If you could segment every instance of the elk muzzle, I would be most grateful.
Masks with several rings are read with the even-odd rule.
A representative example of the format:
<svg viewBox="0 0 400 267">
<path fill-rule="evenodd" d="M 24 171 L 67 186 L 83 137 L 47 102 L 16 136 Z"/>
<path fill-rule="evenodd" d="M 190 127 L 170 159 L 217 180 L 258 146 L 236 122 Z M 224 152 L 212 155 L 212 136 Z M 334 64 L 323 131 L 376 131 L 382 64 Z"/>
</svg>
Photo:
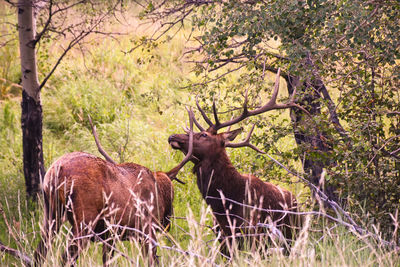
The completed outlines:
<svg viewBox="0 0 400 267">
<path fill-rule="evenodd" d="M 183 134 L 174 134 L 169 137 L 168 140 L 169 143 L 173 149 L 178 149 L 182 151 L 183 152 L 187 152 L 188 136 L 189 135 Z"/>
</svg>

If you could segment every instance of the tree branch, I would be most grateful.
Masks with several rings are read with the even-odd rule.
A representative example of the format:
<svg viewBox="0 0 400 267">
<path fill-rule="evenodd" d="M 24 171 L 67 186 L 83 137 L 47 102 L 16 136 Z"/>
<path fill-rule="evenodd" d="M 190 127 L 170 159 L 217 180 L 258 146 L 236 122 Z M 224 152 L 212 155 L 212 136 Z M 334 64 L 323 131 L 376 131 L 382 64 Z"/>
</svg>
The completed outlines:
<svg viewBox="0 0 400 267">
<path fill-rule="evenodd" d="M 15 257 L 20 259 L 26 266 L 32 266 L 33 264 L 33 262 L 31 258 L 26 254 L 17 250 L 6 246 L 0 241 L 0 251 L 7 253 Z"/>
<path fill-rule="evenodd" d="M 39 90 L 40 90 L 44 87 L 48 80 L 52 75 L 68 52 L 77 44 L 89 35 L 89 34 L 94 33 L 95 29 L 103 22 L 105 18 L 111 14 L 118 4 L 118 1 L 114 6 L 114 8 L 110 8 L 110 10 L 95 20 L 94 21 L 92 20 L 90 25 L 87 30 L 82 30 L 78 35 L 74 37 L 72 41 L 70 41 L 67 47 L 59 57 L 58 59 L 50 71 L 45 77 L 39 86 Z M 64 8 L 64 9 L 71 8 L 75 6 L 76 5 L 74 4 L 73 4 L 69 6 Z M 83 0 L 75 4 L 80 4 L 86 1 L 84 0 Z M 73 25 L 72 28 L 77 26 L 78 25 Z M 80 24 L 85 25 L 83 22 Z M 43 32 L 42 35 L 44 34 Z"/>
</svg>

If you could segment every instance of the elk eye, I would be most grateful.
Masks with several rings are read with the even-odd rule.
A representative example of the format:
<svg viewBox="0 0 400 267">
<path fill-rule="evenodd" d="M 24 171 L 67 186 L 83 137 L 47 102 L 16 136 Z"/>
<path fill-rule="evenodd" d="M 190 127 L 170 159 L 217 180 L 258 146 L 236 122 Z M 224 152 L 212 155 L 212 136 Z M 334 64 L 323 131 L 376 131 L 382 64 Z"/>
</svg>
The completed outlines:
<svg viewBox="0 0 400 267">
<path fill-rule="evenodd" d="M 201 136 L 202 137 L 206 137 L 209 136 L 205 133 L 202 133 Z"/>
</svg>

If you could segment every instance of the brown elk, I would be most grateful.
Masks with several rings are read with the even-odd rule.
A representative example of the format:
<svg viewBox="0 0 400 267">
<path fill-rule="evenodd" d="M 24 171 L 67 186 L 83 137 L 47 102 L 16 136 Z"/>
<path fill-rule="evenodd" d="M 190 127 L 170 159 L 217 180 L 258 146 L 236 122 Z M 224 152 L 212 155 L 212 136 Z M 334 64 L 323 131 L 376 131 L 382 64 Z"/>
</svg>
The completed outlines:
<svg viewBox="0 0 400 267">
<path fill-rule="evenodd" d="M 53 235 L 58 232 L 63 222 L 68 219 L 72 227 L 73 239 L 69 240 L 69 244 L 63 256 L 63 263 L 68 262 L 72 264 L 77 258 L 80 252 L 87 244 L 89 240 L 103 242 L 103 264 L 106 265 L 113 251 L 113 240 L 110 236 L 112 229 L 122 239 L 139 238 L 145 242 L 143 246 L 143 253 L 148 254 L 150 265 L 156 261 L 155 230 L 160 229 L 166 230 L 169 226 L 169 217 L 172 213 L 172 204 L 174 192 L 172 183 L 179 171 L 189 159 L 191 152 L 174 168 L 168 172 L 152 172 L 145 167 L 134 163 L 128 163 L 116 164 L 100 146 L 94 125 L 92 129 L 99 152 L 105 157 L 106 161 L 93 155 L 82 152 L 73 152 L 64 155 L 53 163 L 45 175 L 43 183 L 44 203 L 44 221 L 42 231 L 42 238 L 35 253 L 35 264 L 39 266 L 46 256 Z M 194 125 L 191 116 L 191 130 Z"/>
<path fill-rule="evenodd" d="M 230 126 L 252 116 L 275 109 L 282 109 L 292 107 L 300 107 L 294 103 L 293 96 L 288 104 L 277 104 L 276 100 L 279 88 L 279 70 L 271 100 L 263 106 L 253 111 L 247 109 L 247 91 L 245 97 L 243 111 L 241 115 L 229 121 L 221 123 L 218 118 L 214 101 L 213 108 L 215 123 L 212 123 L 203 110 L 196 99 L 197 106 L 205 121 L 210 125 L 206 131 L 194 118 L 194 122 L 201 132 L 193 134 L 193 156 L 191 161 L 195 164 L 193 170 L 197 177 L 197 184 L 200 191 L 207 204 L 211 207 L 221 233 L 222 251 L 226 254 L 230 248 L 235 236 L 239 243 L 239 248 L 243 243 L 244 238 L 238 238 L 240 233 L 249 232 L 244 229 L 253 229 L 253 233 L 263 231 L 259 225 L 273 224 L 288 241 L 293 239 L 293 226 L 299 226 L 300 218 L 295 213 L 297 206 L 295 197 L 288 191 L 249 174 L 243 175 L 238 172 L 232 164 L 226 152 L 225 147 L 239 147 L 248 146 L 260 152 L 256 147 L 249 142 L 254 125 L 244 142 L 238 143 L 231 143 L 242 129 L 219 133 L 216 132 L 222 128 Z M 189 134 L 172 134 L 168 140 L 172 148 L 180 150 L 186 154 L 189 146 Z"/>
</svg>

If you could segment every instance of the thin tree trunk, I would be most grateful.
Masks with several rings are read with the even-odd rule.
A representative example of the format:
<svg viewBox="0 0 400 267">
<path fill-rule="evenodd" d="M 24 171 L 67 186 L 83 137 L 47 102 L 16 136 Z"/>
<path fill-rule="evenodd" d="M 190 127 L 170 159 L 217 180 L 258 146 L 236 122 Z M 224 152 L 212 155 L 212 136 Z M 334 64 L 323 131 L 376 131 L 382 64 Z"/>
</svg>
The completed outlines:
<svg viewBox="0 0 400 267">
<path fill-rule="evenodd" d="M 335 187 L 331 185 L 327 184 L 320 180 L 324 168 L 328 167 L 329 162 L 328 161 L 323 154 L 328 152 L 332 149 L 327 142 L 330 139 L 317 129 L 313 130 L 308 126 L 314 123 L 312 123 L 304 112 L 295 108 L 291 110 L 291 118 L 293 125 L 295 140 L 298 145 L 305 145 L 313 150 L 314 152 L 312 156 L 310 152 L 304 152 L 303 165 L 303 170 L 308 175 L 310 182 L 317 186 L 324 185 L 321 189 L 329 198 L 336 201 L 337 197 L 335 193 Z M 319 116 L 321 113 L 321 107 L 320 103 L 321 95 L 321 89 L 323 89 L 323 84 L 321 80 L 317 80 L 311 84 L 306 83 L 300 84 L 299 78 L 291 75 L 286 75 L 285 77 L 289 94 L 291 95 L 296 87 L 299 94 L 304 96 L 296 101 L 308 110 L 311 116 Z M 310 87 L 314 88 L 310 93 L 302 94 Z M 320 154 L 320 157 L 315 157 L 315 154 Z M 301 129 L 306 129 L 305 131 Z"/>
<path fill-rule="evenodd" d="M 36 196 L 40 189 L 41 180 L 45 173 L 43 161 L 42 138 L 42 110 L 40 96 L 40 91 L 37 70 L 35 45 L 36 21 L 34 10 L 34 5 L 35 1 L 27 0 L 18 0 L 18 23 L 22 80 L 22 84 L 23 90 L 21 106 L 22 110 L 21 117 L 21 123 L 23 143 L 23 165 L 27 196 L 35 200 Z"/>
</svg>

